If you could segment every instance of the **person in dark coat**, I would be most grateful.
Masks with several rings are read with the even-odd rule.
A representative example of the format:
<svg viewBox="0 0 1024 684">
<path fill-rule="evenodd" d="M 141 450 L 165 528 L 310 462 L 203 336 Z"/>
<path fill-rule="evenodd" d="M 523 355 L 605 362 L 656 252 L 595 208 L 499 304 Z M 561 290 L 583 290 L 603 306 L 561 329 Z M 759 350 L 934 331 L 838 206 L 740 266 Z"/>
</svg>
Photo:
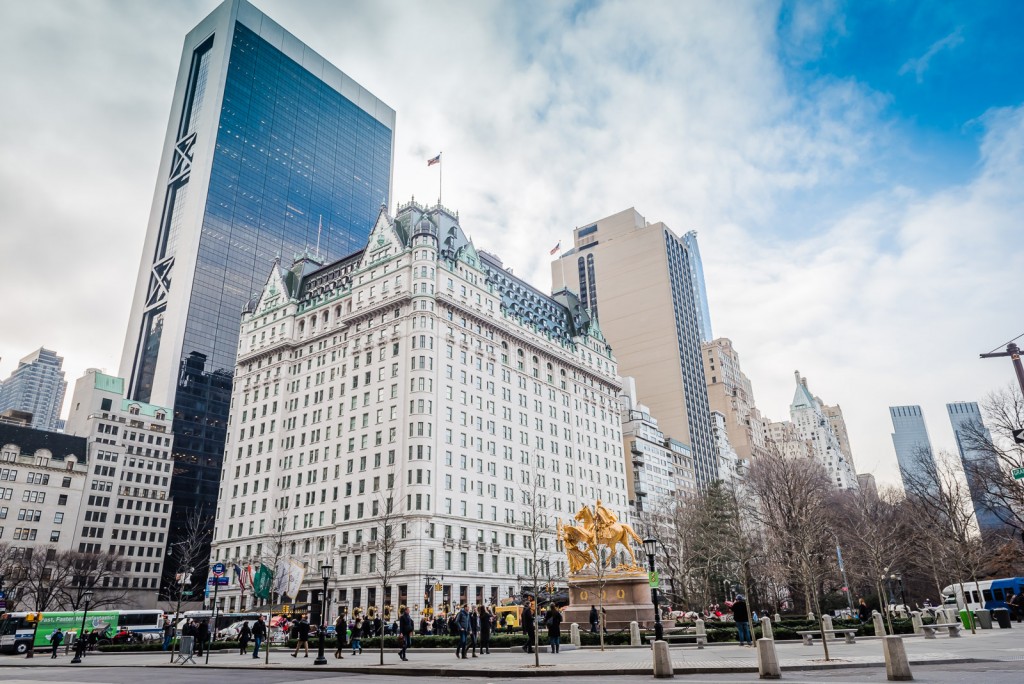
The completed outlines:
<svg viewBox="0 0 1024 684">
<path fill-rule="evenodd" d="M 469 646 L 472 650 L 472 657 L 477 658 L 477 652 L 479 629 L 479 621 L 478 614 L 475 607 L 470 607 L 469 610 L 470 623 L 469 640 Z"/>
<path fill-rule="evenodd" d="M 57 652 L 64 639 L 64 635 L 59 627 L 50 635 L 49 639 L 52 647 L 51 659 L 57 659 Z"/>
<path fill-rule="evenodd" d="M 546 624 L 548 631 L 548 638 L 549 644 L 553 653 L 559 653 L 560 643 L 560 625 L 562 621 L 562 617 L 560 612 L 553 603 L 548 610 L 546 620 Z"/>
<path fill-rule="evenodd" d="M 196 643 L 197 649 L 196 656 L 202 656 L 204 649 L 208 648 L 208 642 L 210 638 L 210 634 L 209 625 L 205 619 L 198 623 L 198 625 L 195 630 Z"/>
<path fill-rule="evenodd" d="M 599 616 L 596 606 L 592 605 L 590 610 L 589 617 L 590 629 L 591 633 L 597 633 L 598 630 Z"/>
<path fill-rule="evenodd" d="M 478 617 L 480 637 L 479 638 L 479 647 L 481 655 L 486 654 L 490 655 L 489 648 L 489 643 L 492 626 L 491 615 L 485 606 L 481 605 L 478 610 Z"/>
<path fill-rule="evenodd" d="M 753 643 L 750 629 L 749 614 L 747 605 L 742 595 L 737 595 L 731 607 L 737 629 L 738 639 L 741 646 L 749 646 L 753 647 Z"/>
<path fill-rule="evenodd" d="M 464 604 L 458 613 L 454 617 L 455 626 L 459 639 L 456 651 L 456 658 L 467 659 L 467 653 L 469 633 L 471 628 L 471 622 L 467 605 Z"/>
<path fill-rule="evenodd" d="M 254 659 L 258 659 L 260 646 L 267 637 L 267 628 L 262 615 L 259 615 L 251 630 L 254 641 L 254 649 L 252 657 Z M 267 647 L 269 650 L 269 645 Z"/>
<path fill-rule="evenodd" d="M 871 620 L 872 614 L 870 607 L 865 602 L 864 598 L 860 598 L 857 609 L 859 619 L 862 623 L 866 623 Z"/>
<path fill-rule="evenodd" d="M 344 615 L 339 615 L 335 623 L 336 644 L 335 659 L 343 659 L 343 655 L 342 652 L 346 644 L 347 623 Z"/>
<path fill-rule="evenodd" d="M 401 608 L 401 614 L 398 621 L 398 626 L 401 642 L 401 648 L 398 656 L 404 661 L 408 660 L 406 655 L 408 647 L 411 645 L 411 639 L 414 628 L 414 624 L 407 606 Z"/>
<path fill-rule="evenodd" d="M 522 648 L 526 653 L 532 653 L 534 649 L 535 633 L 535 617 L 530 602 L 528 602 L 522 612 L 522 627 L 527 638 L 526 642 Z"/>
<path fill-rule="evenodd" d="M 303 648 L 305 653 L 304 657 L 308 658 L 309 652 L 309 648 L 308 644 L 310 629 L 310 625 L 304 614 L 293 625 L 293 629 L 295 633 L 297 641 L 295 651 L 291 654 L 293 658 L 297 658 L 299 649 Z"/>
<path fill-rule="evenodd" d="M 247 620 L 245 621 L 240 629 L 238 637 L 240 649 L 240 655 L 247 655 L 247 647 L 252 635 L 252 631 Z"/>
</svg>

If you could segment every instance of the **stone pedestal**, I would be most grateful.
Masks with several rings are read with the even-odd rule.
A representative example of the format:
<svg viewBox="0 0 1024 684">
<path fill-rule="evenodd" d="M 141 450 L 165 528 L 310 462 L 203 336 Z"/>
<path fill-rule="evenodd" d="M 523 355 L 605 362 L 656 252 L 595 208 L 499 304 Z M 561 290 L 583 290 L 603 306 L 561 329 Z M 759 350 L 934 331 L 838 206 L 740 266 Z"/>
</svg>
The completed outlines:
<svg viewBox="0 0 1024 684">
<path fill-rule="evenodd" d="M 617 572 L 610 571 L 603 582 L 591 576 L 576 576 L 569 579 L 569 595 L 570 605 L 565 608 L 563 626 L 573 623 L 588 624 L 591 606 L 601 607 L 602 603 L 605 610 L 605 626 L 610 632 L 628 628 L 630 623 L 634 621 L 647 628 L 653 628 L 655 615 L 648 576 L 645 571 Z"/>
</svg>

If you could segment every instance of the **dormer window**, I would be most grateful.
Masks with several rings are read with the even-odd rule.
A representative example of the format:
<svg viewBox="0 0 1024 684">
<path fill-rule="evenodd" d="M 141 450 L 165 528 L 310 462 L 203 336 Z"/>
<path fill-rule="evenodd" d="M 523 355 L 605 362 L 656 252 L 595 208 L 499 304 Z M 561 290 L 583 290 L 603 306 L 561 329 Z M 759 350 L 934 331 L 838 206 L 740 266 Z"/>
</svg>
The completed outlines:
<svg viewBox="0 0 1024 684">
<path fill-rule="evenodd" d="M 129 406 L 129 413 L 132 415 L 139 415 L 140 413 L 140 409 L 138 405 L 133 405 Z"/>
</svg>

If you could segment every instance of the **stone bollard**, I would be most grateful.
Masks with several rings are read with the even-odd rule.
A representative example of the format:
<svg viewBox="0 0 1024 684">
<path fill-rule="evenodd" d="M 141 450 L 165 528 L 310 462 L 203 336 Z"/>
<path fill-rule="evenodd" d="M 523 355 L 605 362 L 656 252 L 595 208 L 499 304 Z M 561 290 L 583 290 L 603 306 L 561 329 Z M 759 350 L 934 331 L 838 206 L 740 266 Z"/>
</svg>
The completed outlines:
<svg viewBox="0 0 1024 684">
<path fill-rule="evenodd" d="M 823 630 L 833 630 L 833 624 L 832 617 L 826 614 L 822 616 L 822 626 Z M 827 635 L 821 634 L 823 639 L 827 638 Z"/>
<path fill-rule="evenodd" d="M 780 614 L 776 613 L 775 613 L 773 617 L 773 622 L 774 624 L 778 624 L 781 622 L 781 618 Z"/>
<path fill-rule="evenodd" d="M 674 673 L 673 666 L 669 650 L 669 646 L 667 642 L 663 641 L 655 641 L 653 645 L 653 669 L 655 678 L 674 678 Z"/>
<path fill-rule="evenodd" d="M 902 638 L 898 636 L 887 636 L 883 638 L 883 648 L 887 677 L 888 681 L 908 681 L 913 679 Z"/>
<path fill-rule="evenodd" d="M 630 624 L 630 646 L 636 647 L 641 645 L 640 629 L 637 621 L 632 621 Z"/>
<path fill-rule="evenodd" d="M 875 632 L 875 636 L 885 636 L 886 634 L 884 622 L 882 615 L 877 611 L 873 611 L 872 618 Z"/>
<path fill-rule="evenodd" d="M 813 623 L 816 619 L 815 615 L 813 611 L 810 611 L 807 616 L 807 620 Z"/>
<path fill-rule="evenodd" d="M 766 639 L 773 640 L 772 620 L 766 616 L 761 618 L 762 634 L 762 639 Z"/>
<path fill-rule="evenodd" d="M 760 679 L 777 679 L 781 678 L 781 671 L 778 658 L 776 653 L 774 640 L 762 638 L 756 642 L 758 665 L 758 671 Z"/>
<path fill-rule="evenodd" d="M 705 623 L 703 619 L 699 618 L 695 620 L 695 635 L 700 636 L 706 637 L 706 632 Z"/>
<path fill-rule="evenodd" d="M 581 648 L 581 643 L 579 625 L 576 623 L 572 623 L 570 626 L 570 641 L 572 645 L 578 648 Z"/>
<path fill-rule="evenodd" d="M 913 628 L 914 635 L 923 634 L 923 623 L 920 611 L 912 611 L 911 616 Z"/>
</svg>

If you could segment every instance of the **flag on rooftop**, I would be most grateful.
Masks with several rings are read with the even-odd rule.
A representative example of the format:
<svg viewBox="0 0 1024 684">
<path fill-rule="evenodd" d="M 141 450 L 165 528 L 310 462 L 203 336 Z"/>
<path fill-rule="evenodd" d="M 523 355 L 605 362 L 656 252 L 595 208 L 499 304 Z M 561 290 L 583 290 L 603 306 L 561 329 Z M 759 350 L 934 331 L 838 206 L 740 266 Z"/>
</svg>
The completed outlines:
<svg viewBox="0 0 1024 684">
<path fill-rule="evenodd" d="M 555 247 L 550 250 L 550 255 L 554 255 L 559 252 L 561 251 L 561 244 L 559 240 L 558 242 L 555 246 Z"/>
</svg>

